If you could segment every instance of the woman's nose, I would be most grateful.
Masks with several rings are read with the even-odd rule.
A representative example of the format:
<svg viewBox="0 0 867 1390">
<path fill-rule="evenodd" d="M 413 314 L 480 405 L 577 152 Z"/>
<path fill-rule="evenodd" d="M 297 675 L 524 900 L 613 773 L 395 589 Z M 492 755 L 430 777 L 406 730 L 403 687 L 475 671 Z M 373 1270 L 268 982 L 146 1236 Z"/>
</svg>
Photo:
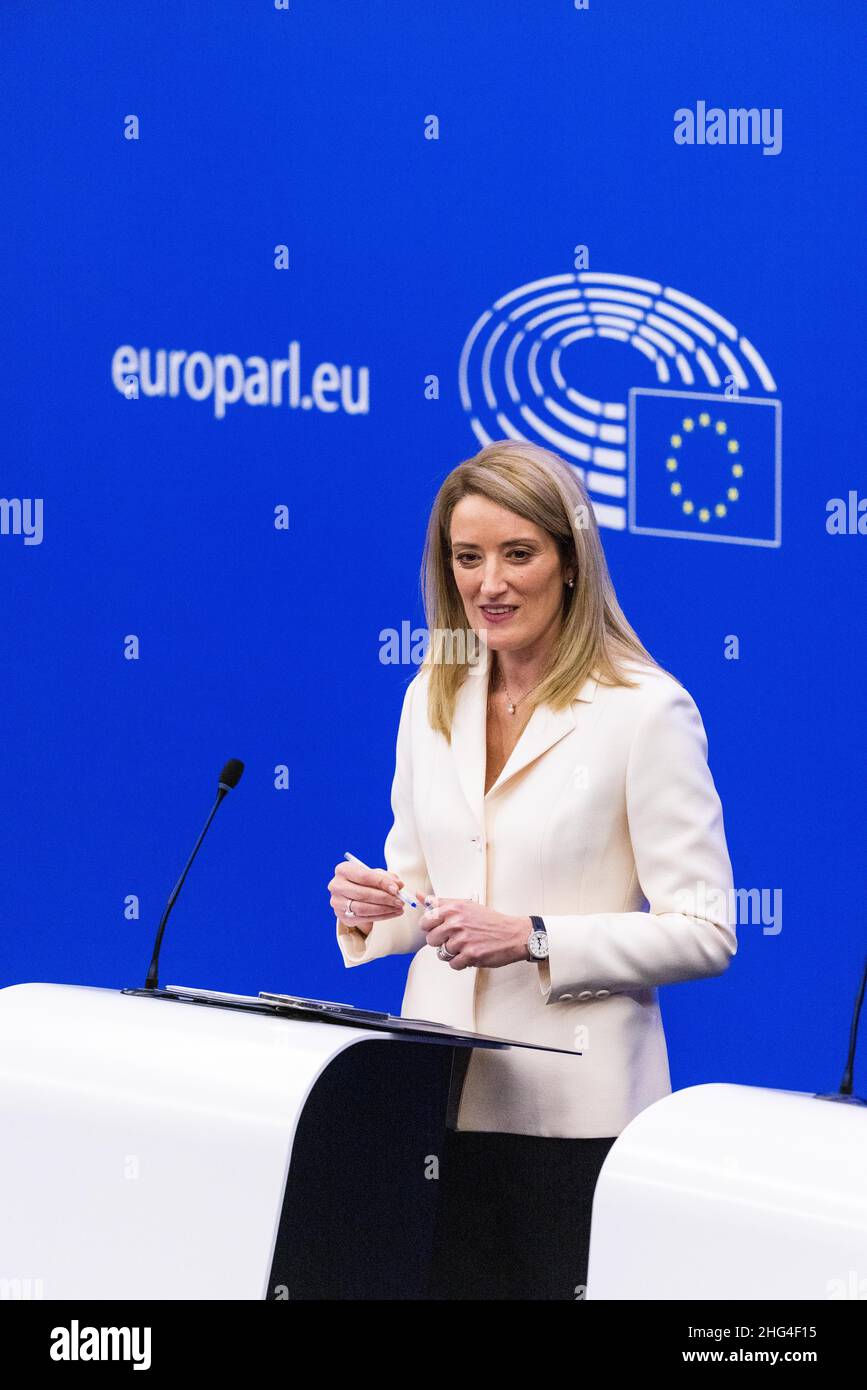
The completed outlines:
<svg viewBox="0 0 867 1390">
<path fill-rule="evenodd" d="M 484 571 L 481 584 L 482 593 L 494 595 L 502 592 L 505 586 L 499 571 L 499 567 L 496 562 Z"/>
</svg>

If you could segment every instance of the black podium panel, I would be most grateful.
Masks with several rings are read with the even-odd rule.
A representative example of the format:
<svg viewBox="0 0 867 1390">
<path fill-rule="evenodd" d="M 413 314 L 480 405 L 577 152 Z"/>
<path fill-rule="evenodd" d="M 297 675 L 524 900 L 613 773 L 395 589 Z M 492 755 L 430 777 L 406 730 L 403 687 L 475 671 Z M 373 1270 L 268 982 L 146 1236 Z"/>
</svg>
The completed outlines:
<svg viewBox="0 0 867 1390">
<path fill-rule="evenodd" d="M 457 1090 L 471 1051 L 436 1042 L 364 1041 L 341 1052 L 312 1089 L 297 1127 L 267 1295 L 268 1300 L 425 1299 L 439 1183 L 430 1157 L 441 1158 L 454 1064 Z"/>
</svg>

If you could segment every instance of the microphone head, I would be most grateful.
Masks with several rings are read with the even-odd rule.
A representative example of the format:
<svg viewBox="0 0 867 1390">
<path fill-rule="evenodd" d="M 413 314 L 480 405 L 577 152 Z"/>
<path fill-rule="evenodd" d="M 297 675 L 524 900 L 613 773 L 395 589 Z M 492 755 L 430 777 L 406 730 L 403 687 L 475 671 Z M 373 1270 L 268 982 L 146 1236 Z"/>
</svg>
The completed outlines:
<svg viewBox="0 0 867 1390">
<path fill-rule="evenodd" d="M 244 771 L 244 763 L 237 759 L 229 759 L 225 765 L 220 775 L 219 781 L 219 785 L 227 790 L 235 787 L 239 781 Z"/>
</svg>

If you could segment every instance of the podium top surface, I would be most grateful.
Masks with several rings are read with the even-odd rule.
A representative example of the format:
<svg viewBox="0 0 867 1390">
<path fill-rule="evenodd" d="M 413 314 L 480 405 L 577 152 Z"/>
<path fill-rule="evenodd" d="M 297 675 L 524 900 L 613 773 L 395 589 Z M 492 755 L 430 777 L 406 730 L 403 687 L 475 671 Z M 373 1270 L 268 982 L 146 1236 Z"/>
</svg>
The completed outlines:
<svg viewBox="0 0 867 1390">
<path fill-rule="evenodd" d="M 359 1008 L 348 1004 L 263 991 L 257 996 L 244 996 L 180 985 L 166 985 L 159 995 L 186 1002 L 198 1002 L 263 1011 L 409 1036 L 431 1037 L 457 1045 L 475 1045 L 495 1048 L 516 1047 L 539 1051 L 567 1052 L 575 1056 L 574 1050 L 549 1047 L 523 1041 L 454 1028 L 450 1025 L 433 1020 L 412 1018 Z M 152 996 L 152 991 L 129 991 Z"/>
<path fill-rule="evenodd" d="M 391 1037 L 395 1040 L 427 1042 L 466 1048 L 504 1049 L 513 1047 L 578 1056 L 575 1051 L 455 1029 L 438 1021 L 408 1018 L 356 1008 L 347 1004 L 266 993 L 254 997 L 174 984 L 158 990 L 131 988 L 120 990 L 94 986 L 26 983 L 0 989 L 0 1012 L 27 1008 L 41 1016 L 53 1014 L 58 1025 L 62 1018 L 83 1023 L 91 1013 L 94 1023 L 112 1013 L 117 1027 L 151 1028 L 167 1024 L 167 1012 L 193 1015 L 192 1027 L 200 1033 L 202 1015 L 236 1021 L 245 1020 L 255 1029 L 270 1021 L 283 1029 L 291 1022 L 327 1036 L 321 1041 L 325 1052 L 338 1051 L 366 1039 Z M 147 1021 L 136 1011 L 135 1023 L 128 1007 L 134 1002 L 154 1010 Z M 178 1010 L 154 1009 L 160 1002 L 183 1006 Z M 186 1033 L 188 1027 L 178 1020 L 177 1027 Z M 336 1046 L 339 1034 L 343 1044 Z"/>
</svg>

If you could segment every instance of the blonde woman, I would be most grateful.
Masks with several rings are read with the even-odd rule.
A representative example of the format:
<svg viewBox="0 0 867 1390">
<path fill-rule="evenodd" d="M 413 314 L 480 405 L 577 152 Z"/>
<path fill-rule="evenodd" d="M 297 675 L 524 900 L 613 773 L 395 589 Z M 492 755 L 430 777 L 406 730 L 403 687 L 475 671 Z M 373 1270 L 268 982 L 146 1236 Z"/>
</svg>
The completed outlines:
<svg viewBox="0 0 867 1390">
<path fill-rule="evenodd" d="M 454 1128 L 447 1131 L 440 1169 L 440 1211 L 430 1297 L 575 1299 L 586 1282 L 592 1192 L 608 1148 L 634 1115 L 672 1090 L 657 986 L 722 974 L 736 951 L 732 882 L 721 804 L 707 762 L 707 740 L 699 711 L 687 690 L 649 656 L 615 597 L 589 496 L 577 474 L 553 453 L 527 442 L 493 442 L 449 473 L 433 501 L 421 576 L 430 641 L 427 658 L 406 689 L 398 730 L 391 824 L 378 870 L 342 861 L 328 885 L 340 949 L 349 968 L 392 953 L 412 954 L 401 1014 L 567 1051 L 475 1050 L 470 1056 Z M 404 886 L 419 904 L 409 908 L 396 894 Z"/>
</svg>

